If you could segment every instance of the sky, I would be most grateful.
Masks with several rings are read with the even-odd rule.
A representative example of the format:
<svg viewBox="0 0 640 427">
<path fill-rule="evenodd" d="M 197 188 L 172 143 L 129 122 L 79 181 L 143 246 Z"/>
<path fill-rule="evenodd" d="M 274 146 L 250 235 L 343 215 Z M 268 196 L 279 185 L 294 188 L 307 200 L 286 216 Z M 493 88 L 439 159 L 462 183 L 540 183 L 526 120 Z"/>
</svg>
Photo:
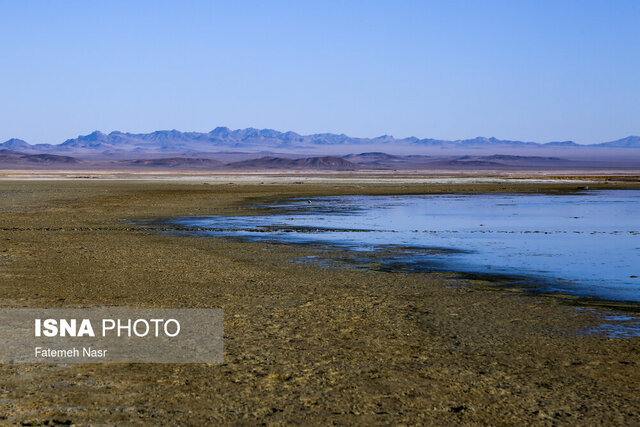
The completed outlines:
<svg viewBox="0 0 640 427">
<path fill-rule="evenodd" d="M 0 142 L 15 136 L 31 143 L 55 143 L 96 130 L 142 132 L 165 129 L 207 132 L 218 126 L 268 128 L 305 134 L 329 132 L 361 137 L 382 136 L 459 139 L 481 136 L 541 142 L 568 140 L 589 144 L 640 134 L 640 1 L 539 0 L 533 1 L 239 1 L 40 1 L 0 0 Z"/>
</svg>

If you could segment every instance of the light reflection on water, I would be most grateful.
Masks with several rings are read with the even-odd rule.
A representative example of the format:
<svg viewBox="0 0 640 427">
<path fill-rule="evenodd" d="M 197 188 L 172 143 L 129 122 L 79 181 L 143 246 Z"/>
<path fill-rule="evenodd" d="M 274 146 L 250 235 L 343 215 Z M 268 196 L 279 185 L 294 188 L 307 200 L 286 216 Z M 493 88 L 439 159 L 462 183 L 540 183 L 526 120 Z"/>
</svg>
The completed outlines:
<svg viewBox="0 0 640 427">
<path fill-rule="evenodd" d="M 217 228 L 206 233 L 264 241 L 272 240 L 296 243 L 328 243 L 355 251 L 379 254 L 378 263 L 393 262 L 395 266 L 412 270 L 452 271 L 526 277 L 539 283 L 545 290 L 613 300 L 640 301 L 640 279 L 632 276 L 640 276 L 640 191 L 628 190 L 589 191 L 575 195 L 518 194 L 440 195 L 408 196 L 342 196 L 292 200 L 268 206 L 274 213 L 270 215 L 224 217 L 218 216 L 177 219 L 180 225 Z M 419 248 L 440 248 L 436 252 L 424 251 Z M 402 246 L 394 255 L 393 247 Z"/>
</svg>

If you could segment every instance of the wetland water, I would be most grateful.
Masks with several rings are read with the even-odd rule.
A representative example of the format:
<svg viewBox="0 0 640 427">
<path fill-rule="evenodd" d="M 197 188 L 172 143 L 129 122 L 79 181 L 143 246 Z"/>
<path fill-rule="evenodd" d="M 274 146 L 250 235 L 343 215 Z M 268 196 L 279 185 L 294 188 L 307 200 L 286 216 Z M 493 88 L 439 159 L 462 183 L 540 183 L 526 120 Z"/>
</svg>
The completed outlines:
<svg viewBox="0 0 640 427">
<path fill-rule="evenodd" d="M 531 194 L 498 194 L 399 196 L 339 196 L 308 199 L 291 199 L 261 207 L 267 210 L 267 215 L 223 217 L 219 216 L 180 218 L 173 221 L 181 226 L 209 228 L 201 233 L 261 241 L 274 241 L 305 244 L 313 243 L 346 249 L 365 265 L 371 265 L 373 259 L 377 268 L 410 271 L 449 271 L 500 277 L 525 284 L 536 290 L 612 300 L 640 302 L 640 259 L 640 190 L 610 190 L 567 195 Z"/>
</svg>

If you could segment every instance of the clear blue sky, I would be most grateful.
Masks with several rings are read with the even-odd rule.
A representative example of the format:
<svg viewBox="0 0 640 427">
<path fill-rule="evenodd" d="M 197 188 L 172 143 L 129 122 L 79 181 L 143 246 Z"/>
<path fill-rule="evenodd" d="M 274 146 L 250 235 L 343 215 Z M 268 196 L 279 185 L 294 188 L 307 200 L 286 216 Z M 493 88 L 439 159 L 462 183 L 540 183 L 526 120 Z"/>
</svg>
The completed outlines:
<svg viewBox="0 0 640 427">
<path fill-rule="evenodd" d="M 640 133 L 640 1 L 367 1 L 216 2 L 208 1 L 0 1 L 0 142 L 15 136 L 33 143 L 56 143 L 94 130 L 144 132 L 160 129 L 208 131 L 217 126 L 271 128 L 302 133 L 343 132 L 353 136 L 376 136 L 384 134 L 452 139 L 482 136 L 539 141 L 572 139 L 580 143 L 595 143 Z"/>
</svg>

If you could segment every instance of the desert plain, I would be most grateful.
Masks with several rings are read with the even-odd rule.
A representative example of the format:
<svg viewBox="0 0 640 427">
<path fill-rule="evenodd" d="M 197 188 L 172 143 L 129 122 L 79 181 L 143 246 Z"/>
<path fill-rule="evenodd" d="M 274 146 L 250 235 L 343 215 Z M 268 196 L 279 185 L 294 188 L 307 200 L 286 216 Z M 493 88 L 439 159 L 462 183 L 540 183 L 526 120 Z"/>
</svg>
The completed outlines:
<svg viewBox="0 0 640 427">
<path fill-rule="evenodd" d="M 294 261 L 314 249 L 294 245 L 245 242 L 175 233 L 160 220 L 179 216 L 259 214 L 256 203 L 280 198 L 354 194 L 414 194 L 516 192 L 568 193 L 586 185 L 591 189 L 640 188 L 638 175 L 540 174 L 451 176 L 406 173 L 402 175 L 331 173 L 310 175 L 290 173 L 248 174 L 162 174 L 55 172 L 3 171 L 0 183 L 0 307 L 116 307 L 222 308 L 224 312 L 224 364 L 0 364 L 0 423 L 29 425 L 56 424 L 253 425 L 257 424 L 418 425 L 482 424 L 501 425 L 633 425 L 640 419 L 640 338 L 612 338 L 592 331 L 619 308 L 632 315 L 639 307 L 592 303 L 587 306 L 563 296 L 527 295 L 511 287 L 458 277 L 453 273 L 403 273 L 327 267 Z"/>
</svg>

